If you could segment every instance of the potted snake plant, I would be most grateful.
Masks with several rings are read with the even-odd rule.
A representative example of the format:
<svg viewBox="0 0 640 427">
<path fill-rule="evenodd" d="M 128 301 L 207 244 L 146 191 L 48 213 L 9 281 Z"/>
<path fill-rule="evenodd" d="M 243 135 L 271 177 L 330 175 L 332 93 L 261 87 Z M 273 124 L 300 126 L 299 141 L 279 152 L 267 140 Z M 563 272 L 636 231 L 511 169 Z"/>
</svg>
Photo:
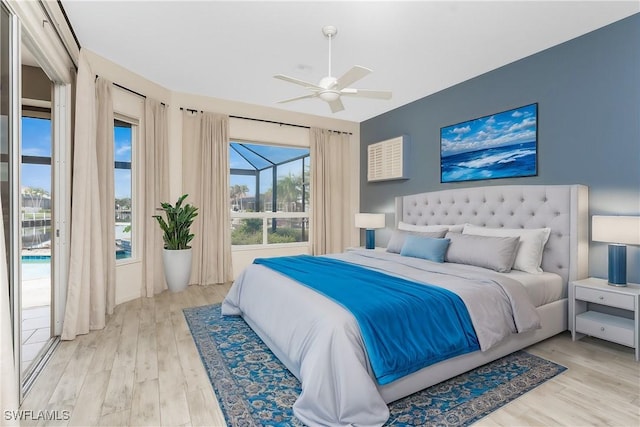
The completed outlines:
<svg viewBox="0 0 640 427">
<path fill-rule="evenodd" d="M 194 237 L 194 234 L 190 233 L 190 228 L 197 214 L 198 208 L 190 204 L 182 204 L 189 194 L 184 194 L 176 201 L 175 206 L 165 202 L 160 204 L 166 216 L 166 220 L 160 215 L 153 216 L 158 222 L 163 232 L 164 247 L 163 252 L 163 262 L 165 277 L 168 287 L 171 292 L 178 292 L 184 290 L 188 286 L 191 273 L 192 257 L 192 249 L 189 244 Z"/>
</svg>

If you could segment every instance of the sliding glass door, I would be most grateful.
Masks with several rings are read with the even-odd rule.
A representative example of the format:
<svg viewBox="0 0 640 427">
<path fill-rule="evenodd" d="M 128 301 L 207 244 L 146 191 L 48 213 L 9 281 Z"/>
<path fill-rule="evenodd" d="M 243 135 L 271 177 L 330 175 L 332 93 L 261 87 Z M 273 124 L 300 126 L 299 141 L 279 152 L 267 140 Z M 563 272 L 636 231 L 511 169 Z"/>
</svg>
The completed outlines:
<svg viewBox="0 0 640 427">
<path fill-rule="evenodd" d="M 22 399 L 54 348 L 62 328 L 67 279 L 70 176 L 71 128 L 70 114 L 71 104 L 71 80 L 70 67 L 48 60 L 57 53 L 51 51 L 49 34 L 40 34 L 42 27 L 42 10 L 25 3 L 0 1 L 0 201 L 2 205 L 11 317 L 13 334 L 13 349 L 17 379 L 15 389 Z M 47 46 L 47 55 L 41 50 L 41 46 Z M 3 352 L 12 350 L 3 348 Z"/>
<path fill-rule="evenodd" d="M 39 362 L 48 349 L 55 334 L 52 327 L 53 313 L 52 262 L 52 221 L 54 213 L 53 206 L 52 177 L 52 133 L 50 108 L 23 105 L 21 121 L 22 134 L 21 143 L 20 209 L 21 237 L 21 253 L 20 257 L 21 271 L 21 372 L 25 380 L 34 372 Z M 23 79 L 28 78 L 27 73 L 23 73 Z M 50 89 L 45 96 L 50 97 Z"/>
<path fill-rule="evenodd" d="M 18 211 L 19 201 L 19 155 L 17 119 L 17 110 L 19 90 L 17 84 L 19 80 L 19 72 L 17 72 L 17 47 L 18 35 L 17 20 L 4 5 L 0 3 L 0 199 L 2 206 L 4 236 L 5 240 L 10 306 L 13 328 L 13 350 L 15 355 L 19 355 L 19 326 L 20 322 L 19 289 L 16 285 L 20 281 L 19 257 L 20 252 Z M 16 371 L 19 371 L 19 359 L 16 357 Z M 20 385 L 14 384 L 16 391 Z"/>
</svg>

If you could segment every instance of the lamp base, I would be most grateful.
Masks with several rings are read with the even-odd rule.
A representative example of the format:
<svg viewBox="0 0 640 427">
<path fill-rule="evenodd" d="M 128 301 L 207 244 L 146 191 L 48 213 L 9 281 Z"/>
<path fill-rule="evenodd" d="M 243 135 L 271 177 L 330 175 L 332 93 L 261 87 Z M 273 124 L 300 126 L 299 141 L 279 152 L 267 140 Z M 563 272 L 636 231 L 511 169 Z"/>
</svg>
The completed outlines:
<svg viewBox="0 0 640 427">
<path fill-rule="evenodd" d="M 610 244 L 608 247 L 608 284 L 612 286 L 622 287 L 627 286 L 626 271 L 626 245 L 618 244 Z"/>
<path fill-rule="evenodd" d="M 373 229 L 367 229 L 366 232 L 366 244 L 365 248 L 368 249 L 374 249 L 375 247 L 375 230 Z"/>
<path fill-rule="evenodd" d="M 619 287 L 627 287 L 627 283 L 621 284 L 608 282 L 607 284 L 610 286 Z"/>
</svg>

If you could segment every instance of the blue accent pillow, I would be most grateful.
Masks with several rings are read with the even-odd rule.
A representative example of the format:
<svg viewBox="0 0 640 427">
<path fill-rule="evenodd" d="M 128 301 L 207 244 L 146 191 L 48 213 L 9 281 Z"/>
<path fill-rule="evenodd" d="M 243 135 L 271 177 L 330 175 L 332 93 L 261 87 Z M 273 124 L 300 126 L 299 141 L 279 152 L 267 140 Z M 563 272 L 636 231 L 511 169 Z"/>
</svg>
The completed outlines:
<svg viewBox="0 0 640 427">
<path fill-rule="evenodd" d="M 403 246 L 407 235 L 412 234 L 423 237 L 439 238 L 443 238 L 447 232 L 446 230 L 433 232 L 413 232 L 398 230 L 394 230 L 390 239 L 387 245 L 387 252 L 392 253 L 400 254 L 401 250 Z"/>
<path fill-rule="evenodd" d="M 444 262 L 446 252 L 450 242 L 450 239 L 425 237 L 414 235 L 407 235 L 399 255 L 420 258 L 440 263 Z"/>
</svg>

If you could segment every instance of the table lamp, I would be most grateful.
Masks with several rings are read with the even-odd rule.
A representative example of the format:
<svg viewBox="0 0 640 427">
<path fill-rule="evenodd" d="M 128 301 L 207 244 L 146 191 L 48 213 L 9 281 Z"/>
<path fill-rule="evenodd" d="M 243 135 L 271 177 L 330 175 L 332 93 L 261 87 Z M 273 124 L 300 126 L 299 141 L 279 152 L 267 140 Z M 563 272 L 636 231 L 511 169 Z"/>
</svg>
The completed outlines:
<svg viewBox="0 0 640 427">
<path fill-rule="evenodd" d="M 640 216 L 594 216 L 592 218 L 592 241 L 602 242 L 606 242 L 610 243 L 608 247 L 608 284 L 614 286 L 626 286 L 627 282 L 626 277 L 626 245 L 640 245 Z"/>
<path fill-rule="evenodd" d="M 358 228 L 362 228 L 366 229 L 366 249 L 375 249 L 375 229 L 385 228 L 385 214 L 363 213 L 357 213 L 355 216 L 355 226 Z"/>
</svg>

